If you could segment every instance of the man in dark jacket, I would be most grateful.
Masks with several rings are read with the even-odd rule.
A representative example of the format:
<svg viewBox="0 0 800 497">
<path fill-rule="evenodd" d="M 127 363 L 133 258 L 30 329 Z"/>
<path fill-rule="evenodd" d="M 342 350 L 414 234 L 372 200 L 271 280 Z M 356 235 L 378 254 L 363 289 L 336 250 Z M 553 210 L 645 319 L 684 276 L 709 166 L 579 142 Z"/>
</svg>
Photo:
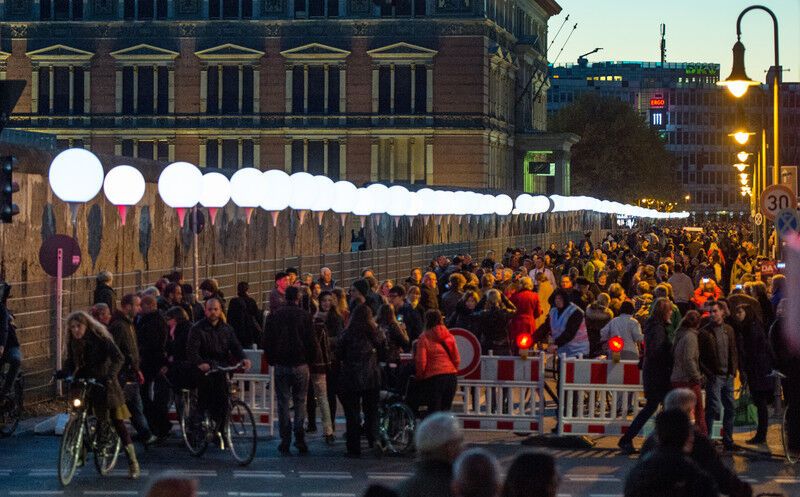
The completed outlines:
<svg viewBox="0 0 800 497">
<path fill-rule="evenodd" d="M 230 301 L 227 315 L 229 324 L 233 327 L 242 346 L 248 348 L 255 344 L 261 344 L 261 313 L 255 300 L 249 294 L 249 284 L 246 282 L 239 282 L 237 286 L 237 296 Z"/>
<path fill-rule="evenodd" d="M 728 468 L 721 460 L 710 439 L 701 433 L 696 426 L 693 433 L 694 440 L 689 456 L 699 467 L 713 478 L 722 494 L 732 497 L 752 497 L 753 490 L 750 484 L 740 479 L 735 472 Z M 692 390 L 684 388 L 675 388 L 664 398 L 664 411 L 676 409 L 682 411 L 692 420 L 696 399 L 695 395 Z M 657 433 L 652 433 L 642 445 L 641 453 L 643 457 L 658 447 L 659 443 Z"/>
<path fill-rule="evenodd" d="M 306 402 L 310 377 L 309 362 L 313 362 L 314 342 L 314 334 L 312 318 L 310 314 L 299 306 L 300 298 L 299 288 L 291 286 L 285 289 L 286 304 L 271 315 L 267 321 L 264 339 L 264 349 L 269 363 L 275 366 L 275 386 L 278 405 L 279 428 L 281 439 L 278 449 L 281 454 L 289 455 L 293 431 L 295 438 L 295 446 L 301 454 L 308 453 L 308 448 L 305 439 L 304 425 L 306 410 Z M 290 416 L 290 402 L 294 406 L 294 424 Z"/>
<path fill-rule="evenodd" d="M 145 296 L 141 303 L 141 312 L 136 323 L 137 340 L 140 362 L 139 367 L 144 377 L 144 383 L 141 387 L 145 415 L 151 429 L 156 436 L 163 439 L 167 437 L 171 430 L 171 423 L 168 418 L 168 408 L 170 397 L 170 391 L 165 375 L 167 370 L 166 353 L 166 348 L 168 329 L 164 316 L 159 312 L 157 301 L 153 296 Z"/>
<path fill-rule="evenodd" d="M 455 310 L 458 303 L 461 299 L 464 293 L 464 287 L 466 284 L 466 278 L 460 273 L 454 273 L 449 276 L 448 289 L 442 296 L 442 312 L 445 317 L 450 316 Z"/>
<path fill-rule="evenodd" d="M 116 294 L 111 286 L 113 279 L 112 273 L 108 271 L 101 271 L 96 278 L 96 286 L 93 297 L 93 304 L 101 303 L 105 303 L 113 313 L 116 308 Z"/>
<path fill-rule="evenodd" d="M 449 497 L 453 495 L 451 485 L 453 473 L 452 465 L 463 449 L 463 434 L 458 421 L 452 414 L 443 412 L 436 412 L 425 418 L 419 425 L 415 434 L 415 445 L 418 458 L 414 474 L 397 488 L 397 492 L 400 497 Z"/>
<path fill-rule="evenodd" d="M 656 411 L 671 388 L 670 378 L 672 369 L 672 357 L 671 346 L 667 334 L 667 328 L 670 324 L 672 313 L 672 305 L 668 298 L 660 298 L 655 302 L 652 314 L 645 323 L 644 334 L 646 346 L 642 366 L 644 391 L 646 399 L 646 404 L 639 412 L 628 429 L 618 442 L 618 446 L 625 453 L 634 453 L 633 439 Z"/>
<path fill-rule="evenodd" d="M 355 290 L 361 295 L 351 295 L 352 298 L 349 306 L 351 310 L 355 308 L 361 298 L 363 298 L 363 302 L 372 310 L 373 316 L 377 316 L 379 308 L 383 305 L 383 299 L 371 289 L 369 278 L 361 278 L 353 282 L 351 290 Z"/>
<path fill-rule="evenodd" d="M 738 357 L 735 332 L 731 326 L 725 323 L 725 310 L 721 302 L 714 302 L 709 308 L 710 318 L 709 322 L 701 331 L 698 339 L 700 350 L 700 357 L 701 367 L 707 380 L 706 389 L 706 424 L 709 430 L 712 430 L 713 423 L 721 413 L 723 417 L 723 425 L 722 438 L 725 449 L 730 451 L 737 450 L 732 438 L 735 410 L 733 393 L 734 387 L 733 382 L 738 370 Z"/>
<path fill-rule="evenodd" d="M 398 285 L 389 290 L 389 302 L 392 306 L 395 312 L 398 322 L 405 326 L 409 339 L 412 342 L 418 338 L 422 332 L 423 326 L 422 315 L 409 304 L 405 299 L 406 293 L 402 286 Z"/>
<path fill-rule="evenodd" d="M 693 438 L 693 428 L 688 416 L 680 410 L 672 409 L 659 414 L 656 421 L 656 429 L 659 442 L 659 447 L 641 458 L 626 477 L 624 497 L 715 497 L 719 495 L 715 482 L 709 475 L 698 467 L 687 455 L 692 452 Z"/>
<path fill-rule="evenodd" d="M 119 309 L 113 313 L 108 329 L 124 358 L 124 363 L 119 375 L 119 382 L 123 389 L 126 404 L 131 414 L 131 423 L 136 430 L 139 438 L 146 444 L 154 443 L 156 439 L 151 430 L 144 412 L 142 394 L 140 387 L 140 359 L 137 341 L 137 335 L 134 325 L 134 320 L 141 310 L 141 300 L 136 294 L 125 294 L 121 300 Z"/>
<path fill-rule="evenodd" d="M 229 366 L 230 358 L 242 362 L 245 371 L 251 368 L 251 362 L 246 358 L 241 345 L 238 341 L 232 328 L 224 321 L 221 301 L 215 298 L 210 298 L 205 303 L 205 318 L 194 325 L 189 333 L 187 344 L 187 362 L 197 367 L 200 372 L 207 373 L 215 366 Z M 228 394 L 224 375 L 220 374 L 202 375 L 198 385 L 198 403 L 200 407 L 208 409 L 217 426 L 217 432 L 222 433 Z"/>
<path fill-rule="evenodd" d="M 184 303 L 182 286 L 178 283 L 172 282 L 165 287 L 164 294 L 157 299 L 158 307 L 159 311 L 163 314 L 167 312 L 170 308 L 175 306 L 183 308 L 187 313 L 187 315 L 190 315 L 192 311 L 189 305 Z"/>
<path fill-rule="evenodd" d="M 419 305 L 422 309 L 422 314 L 431 309 L 439 309 L 437 278 L 436 272 L 427 272 L 423 277 L 422 284 L 420 288 L 421 292 L 421 296 Z"/>
</svg>

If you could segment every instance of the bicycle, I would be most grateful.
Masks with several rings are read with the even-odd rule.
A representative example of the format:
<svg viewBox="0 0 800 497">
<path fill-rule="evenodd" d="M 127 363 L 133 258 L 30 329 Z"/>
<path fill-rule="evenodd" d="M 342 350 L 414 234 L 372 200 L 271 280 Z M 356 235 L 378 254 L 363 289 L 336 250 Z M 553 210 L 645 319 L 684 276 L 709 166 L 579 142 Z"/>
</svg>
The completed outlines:
<svg viewBox="0 0 800 497">
<path fill-rule="evenodd" d="M 89 401 L 91 390 L 96 388 L 105 389 L 104 385 L 94 379 L 80 379 L 66 378 L 67 382 L 73 384 L 76 394 L 68 396 L 69 419 L 67 423 L 62 437 L 58 459 L 58 477 L 62 486 L 66 486 L 71 482 L 78 467 L 82 465 L 85 460 L 86 454 L 90 451 L 94 453 L 94 465 L 101 477 L 109 474 L 116 464 L 121 446 L 121 441 L 118 435 L 108 420 L 102 420 L 91 414 L 92 408 Z"/>
<path fill-rule="evenodd" d="M 256 454 L 257 434 L 254 417 L 249 407 L 242 401 L 238 399 L 238 390 L 236 385 L 232 384 L 227 373 L 233 372 L 241 367 L 242 363 L 227 367 L 214 366 L 206 375 L 223 374 L 228 392 L 228 405 L 226 415 L 223 422 L 224 428 L 218 427 L 207 409 L 200 409 L 198 405 L 197 394 L 195 390 L 183 389 L 181 393 L 182 397 L 182 407 L 179 414 L 180 424 L 184 443 L 192 456 L 199 457 L 203 455 L 212 441 L 217 438 L 223 451 L 228 447 L 232 455 L 240 466 L 245 466 L 251 463 Z"/>
<path fill-rule="evenodd" d="M 781 438 L 784 451 L 784 455 L 786 459 L 790 464 L 794 464 L 800 461 L 800 450 L 791 450 L 789 446 L 788 424 L 787 422 L 788 404 L 783 407 L 783 413 L 781 417 Z M 774 393 L 776 401 L 782 398 L 782 379 L 786 378 L 785 375 L 774 369 L 769 376 L 773 377 L 775 382 Z"/>
<path fill-rule="evenodd" d="M 18 426 L 23 410 L 24 386 L 22 370 L 18 371 L 8 395 L 5 399 L 0 399 L 0 438 L 8 437 L 12 435 Z M 5 382 L 6 372 L 10 365 L 6 363 L 0 369 L 0 390 L 2 390 Z"/>
<path fill-rule="evenodd" d="M 413 451 L 413 440 L 416 424 L 416 417 L 413 410 L 409 406 L 407 402 L 408 390 L 413 378 L 410 376 L 401 392 L 390 387 L 385 390 L 381 389 L 378 407 L 378 433 L 384 452 L 400 455 L 406 454 Z"/>
</svg>

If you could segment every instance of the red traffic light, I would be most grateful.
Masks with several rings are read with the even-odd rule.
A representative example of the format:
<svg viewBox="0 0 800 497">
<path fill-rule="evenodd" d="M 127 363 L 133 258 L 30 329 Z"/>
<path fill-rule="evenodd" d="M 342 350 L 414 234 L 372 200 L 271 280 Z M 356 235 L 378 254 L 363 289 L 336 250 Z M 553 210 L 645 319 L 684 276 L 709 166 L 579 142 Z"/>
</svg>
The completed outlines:
<svg viewBox="0 0 800 497">
<path fill-rule="evenodd" d="M 525 333 L 521 333 L 517 335 L 516 342 L 518 349 L 527 349 L 531 347 L 532 343 L 532 338 L 531 334 Z"/>
<path fill-rule="evenodd" d="M 620 352 L 624 346 L 624 340 L 618 336 L 614 336 L 608 340 L 608 348 L 610 352 L 616 353 Z"/>
</svg>

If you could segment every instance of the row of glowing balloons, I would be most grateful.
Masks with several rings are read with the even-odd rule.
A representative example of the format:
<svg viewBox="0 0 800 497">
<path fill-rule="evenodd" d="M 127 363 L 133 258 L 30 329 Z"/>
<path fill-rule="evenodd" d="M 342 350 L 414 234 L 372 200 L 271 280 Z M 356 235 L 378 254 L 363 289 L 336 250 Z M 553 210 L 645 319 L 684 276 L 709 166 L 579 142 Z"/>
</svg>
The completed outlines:
<svg viewBox="0 0 800 497">
<path fill-rule="evenodd" d="M 533 214 L 589 210 L 605 213 L 654 218 L 685 218 L 689 213 L 668 213 L 586 197 L 541 196 L 519 195 L 515 201 L 505 194 L 495 195 L 466 191 L 447 191 L 424 188 L 412 193 L 403 186 L 375 184 L 360 188 L 347 181 L 332 182 L 331 178 L 300 172 L 289 175 L 281 170 L 261 171 L 255 168 L 241 168 L 230 179 L 218 172 L 202 173 L 198 167 L 186 162 L 175 162 L 163 169 L 158 180 L 158 192 L 165 204 L 176 209 L 182 226 L 186 211 L 198 205 L 208 208 L 213 225 L 218 210 L 231 202 L 246 210 L 248 224 L 254 209 L 261 208 L 270 212 L 275 226 L 279 212 L 289 207 L 300 212 L 301 224 L 306 212 L 317 213 L 320 223 L 324 213 L 330 210 L 344 217 L 348 214 L 364 217 L 375 214 L 387 214 L 395 218 L 416 216 Z M 140 203 L 145 191 L 145 181 L 139 170 L 129 165 L 115 166 L 105 176 L 99 159 L 90 151 L 83 149 L 68 149 L 57 155 L 52 161 L 49 172 L 49 182 L 53 191 L 60 199 L 73 205 L 90 201 L 103 189 L 107 200 L 118 207 L 124 225 L 126 208 Z"/>
</svg>

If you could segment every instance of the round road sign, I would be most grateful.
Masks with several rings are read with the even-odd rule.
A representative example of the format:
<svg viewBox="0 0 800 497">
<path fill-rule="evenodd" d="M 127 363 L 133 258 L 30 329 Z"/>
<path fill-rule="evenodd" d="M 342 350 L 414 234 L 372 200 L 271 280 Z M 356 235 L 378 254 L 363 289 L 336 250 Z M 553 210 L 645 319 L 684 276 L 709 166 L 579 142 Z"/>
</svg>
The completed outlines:
<svg viewBox="0 0 800 497">
<path fill-rule="evenodd" d="M 81 250 L 76 240 L 70 236 L 57 234 L 46 239 L 42 245 L 39 252 L 39 260 L 42 267 L 46 273 L 53 277 L 57 277 L 58 257 L 58 252 L 61 248 L 62 256 L 62 277 L 69 277 L 77 270 L 81 262 Z"/>
<path fill-rule="evenodd" d="M 760 213 L 756 213 L 754 217 L 754 221 L 757 226 L 761 226 L 763 222 L 763 215 Z"/>
<path fill-rule="evenodd" d="M 779 211 L 786 209 L 795 209 L 797 206 L 797 201 L 794 192 L 787 186 L 778 184 L 767 187 L 762 193 L 761 198 L 761 211 L 767 218 L 774 221 Z"/>
<path fill-rule="evenodd" d="M 481 350 L 480 344 L 476 336 L 466 329 L 458 328 L 452 328 L 449 330 L 455 338 L 456 344 L 459 354 L 461 360 L 458 372 L 458 376 L 466 376 L 472 373 L 480 366 Z"/>
<path fill-rule="evenodd" d="M 791 208 L 793 209 L 784 209 L 778 212 L 775 222 L 776 231 L 781 238 L 785 238 L 790 233 L 796 233 L 800 231 L 800 218 L 797 209 Z"/>
</svg>

